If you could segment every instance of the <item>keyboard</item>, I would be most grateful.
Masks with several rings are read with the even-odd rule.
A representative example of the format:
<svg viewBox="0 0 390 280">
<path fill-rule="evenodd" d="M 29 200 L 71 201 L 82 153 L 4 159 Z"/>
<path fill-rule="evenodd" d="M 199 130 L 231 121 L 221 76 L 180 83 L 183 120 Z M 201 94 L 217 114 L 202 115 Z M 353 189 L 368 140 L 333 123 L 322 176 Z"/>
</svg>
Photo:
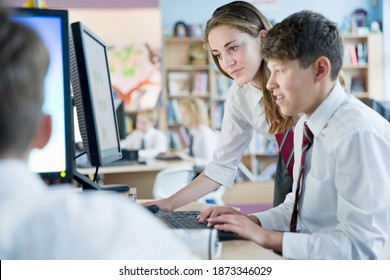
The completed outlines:
<svg viewBox="0 0 390 280">
<path fill-rule="evenodd" d="M 202 212 L 198 211 L 177 211 L 171 212 L 159 211 L 153 214 L 160 220 L 166 224 L 171 228 L 180 229 L 209 229 L 205 223 L 199 223 L 195 218 Z M 239 237 L 235 233 L 222 231 L 218 231 L 219 240 L 229 240 L 236 239 Z"/>
</svg>

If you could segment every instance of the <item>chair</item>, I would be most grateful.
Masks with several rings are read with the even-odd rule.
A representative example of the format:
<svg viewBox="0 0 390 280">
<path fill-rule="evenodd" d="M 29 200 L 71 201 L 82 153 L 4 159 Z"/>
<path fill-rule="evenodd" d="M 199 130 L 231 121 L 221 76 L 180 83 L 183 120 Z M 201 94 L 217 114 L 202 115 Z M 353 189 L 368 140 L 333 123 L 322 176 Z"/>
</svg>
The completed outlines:
<svg viewBox="0 0 390 280">
<path fill-rule="evenodd" d="M 178 191 L 187 185 L 193 180 L 195 172 L 193 167 L 187 166 L 181 167 L 174 167 L 165 169 L 159 172 L 156 177 L 153 188 L 153 195 L 154 199 L 161 199 L 166 198 L 170 196 Z M 225 191 L 225 187 L 221 186 L 215 191 L 199 199 L 198 202 L 214 204 L 220 205 L 224 205 L 222 200 L 222 196 Z"/>
<path fill-rule="evenodd" d="M 153 188 L 153 193 L 154 199 L 161 199 L 166 198 L 173 194 L 191 182 L 194 176 L 194 171 L 193 167 L 189 166 L 185 166 L 181 167 L 174 167 L 165 169 L 159 172 L 156 177 Z"/>
</svg>

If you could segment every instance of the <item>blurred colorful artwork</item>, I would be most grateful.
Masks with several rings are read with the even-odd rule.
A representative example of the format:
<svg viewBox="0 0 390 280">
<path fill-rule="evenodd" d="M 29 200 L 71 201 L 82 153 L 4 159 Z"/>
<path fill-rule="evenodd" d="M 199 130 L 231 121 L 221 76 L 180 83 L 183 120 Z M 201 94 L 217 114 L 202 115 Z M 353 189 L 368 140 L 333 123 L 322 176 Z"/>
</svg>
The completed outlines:
<svg viewBox="0 0 390 280">
<path fill-rule="evenodd" d="M 109 48 L 108 52 L 110 64 L 110 71 L 113 89 L 117 96 L 124 101 L 126 111 L 137 111 L 151 109 L 156 107 L 161 93 L 161 75 L 160 48 L 152 47 L 147 43 L 133 43 L 123 46 L 113 46 Z"/>
</svg>

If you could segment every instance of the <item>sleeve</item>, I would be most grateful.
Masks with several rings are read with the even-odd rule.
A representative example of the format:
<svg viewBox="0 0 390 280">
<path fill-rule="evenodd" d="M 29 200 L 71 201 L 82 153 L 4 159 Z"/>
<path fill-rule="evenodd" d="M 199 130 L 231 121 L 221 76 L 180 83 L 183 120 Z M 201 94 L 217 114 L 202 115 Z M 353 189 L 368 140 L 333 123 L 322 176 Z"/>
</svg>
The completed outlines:
<svg viewBox="0 0 390 280">
<path fill-rule="evenodd" d="M 213 156 L 213 160 L 206 166 L 205 175 L 225 186 L 232 186 L 234 182 L 238 165 L 252 138 L 253 128 L 251 124 L 244 118 L 240 112 L 240 108 L 239 104 L 233 104 L 232 95 L 235 93 L 229 90 L 228 97 L 225 103 L 225 109 L 219 142 Z"/>
<path fill-rule="evenodd" d="M 279 231 L 283 231 L 285 232 L 290 230 L 290 226 L 291 216 L 295 198 L 294 194 L 291 191 L 286 197 L 283 203 L 276 207 L 270 209 L 266 211 L 252 214 L 258 218 L 261 223 L 262 227 L 270 230 Z"/>
</svg>

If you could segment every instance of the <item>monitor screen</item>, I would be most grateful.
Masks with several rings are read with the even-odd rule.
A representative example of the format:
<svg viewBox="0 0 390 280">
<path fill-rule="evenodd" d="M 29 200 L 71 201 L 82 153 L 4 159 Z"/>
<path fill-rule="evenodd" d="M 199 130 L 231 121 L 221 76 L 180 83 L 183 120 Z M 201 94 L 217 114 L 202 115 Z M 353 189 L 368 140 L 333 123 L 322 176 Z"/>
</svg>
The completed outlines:
<svg viewBox="0 0 390 280">
<path fill-rule="evenodd" d="M 32 28 L 41 38 L 47 47 L 50 57 L 50 63 L 45 82 L 45 92 L 43 108 L 42 109 L 45 114 L 51 115 L 52 121 L 52 135 L 47 145 L 42 149 L 35 149 L 32 151 L 28 161 L 28 165 L 31 171 L 39 174 L 45 179 L 59 179 L 68 180 L 72 178 L 73 158 L 73 148 L 72 139 L 73 133 L 70 88 L 69 65 L 69 37 L 68 12 L 64 10 L 34 9 L 27 9 L 18 8 L 10 10 L 11 19 Z"/>
<path fill-rule="evenodd" d="M 100 166 L 117 160 L 122 157 L 119 134 L 112 89 L 107 54 L 107 50 L 105 42 L 80 22 L 71 23 L 71 28 L 73 40 L 71 46 L 71 78 L 79 125 L 82 140 L 90 161 L 93 166 Z"/>
</svg>

